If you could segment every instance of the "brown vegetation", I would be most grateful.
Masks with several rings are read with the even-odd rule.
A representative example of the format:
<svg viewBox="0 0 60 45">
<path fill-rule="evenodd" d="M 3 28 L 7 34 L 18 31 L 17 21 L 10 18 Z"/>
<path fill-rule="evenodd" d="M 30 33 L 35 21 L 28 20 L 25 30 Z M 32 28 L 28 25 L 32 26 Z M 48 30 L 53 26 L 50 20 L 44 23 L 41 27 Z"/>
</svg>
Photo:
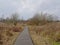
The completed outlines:
<svg viewBox="0 0 60 45">
<path fill-rule="evenodd" d="M 49 23 L 41 26 L 29 26 L 31 36 L 33 41 L 35 45 L 60 45 L 60 22 L 51 22 L 53 23 Z"/>
<path fill-rule="evenodd" d="M 5 23 L 0 23 L 0 45 L 13 45 L 16 39 L 19 34 L 23 29 L 23 26 L 19 24 L 18 23 L 15 27 L 13 24 L 9 24 L 9 25 Z"/>
</svg>

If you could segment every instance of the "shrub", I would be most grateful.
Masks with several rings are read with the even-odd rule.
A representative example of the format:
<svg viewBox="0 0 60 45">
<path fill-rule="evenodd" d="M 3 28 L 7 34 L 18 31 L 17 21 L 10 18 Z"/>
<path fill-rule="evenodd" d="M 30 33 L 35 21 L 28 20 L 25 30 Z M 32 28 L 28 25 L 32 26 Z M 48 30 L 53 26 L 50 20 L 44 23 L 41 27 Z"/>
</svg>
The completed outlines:
<svg viewBox="0 0 60 45">
<path fill-rule="evenodd" d="M 13 32 L 20 32 L 20 29 L 16 27 L 14 27 L 13 30 Z"/>
</svg>

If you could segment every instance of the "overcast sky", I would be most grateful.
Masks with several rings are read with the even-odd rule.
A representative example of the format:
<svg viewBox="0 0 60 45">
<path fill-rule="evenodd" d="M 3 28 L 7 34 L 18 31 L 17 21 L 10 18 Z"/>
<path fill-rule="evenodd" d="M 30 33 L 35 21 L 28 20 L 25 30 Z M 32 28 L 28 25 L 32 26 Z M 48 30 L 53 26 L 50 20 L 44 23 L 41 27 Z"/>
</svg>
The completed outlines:
<svg viewBox="0 0 60 45">
<path fill-rule="evenodd" d="M 11 15 L 11 14 L 16 12 L 20 14 L 19 15 L 25 19 L 27 19 L 33 16 L 36 12 L 40 12 L 40 11 L 49 13 L 57 15 L 59 18 L 60 12 L 60 0 L 0 0 L 0 18 L 3 14 L 5 18 L 6 17 L 7 17 Z"/>
</svg>

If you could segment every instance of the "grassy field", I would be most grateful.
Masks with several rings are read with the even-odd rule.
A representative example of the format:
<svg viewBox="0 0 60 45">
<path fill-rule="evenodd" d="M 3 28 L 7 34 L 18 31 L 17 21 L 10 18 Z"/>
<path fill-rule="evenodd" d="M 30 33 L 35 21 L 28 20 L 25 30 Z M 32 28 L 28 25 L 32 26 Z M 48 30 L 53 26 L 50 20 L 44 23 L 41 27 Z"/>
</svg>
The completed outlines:
<svg viewBox="0 0 60 45">
<path fill-rule="evenodd" d="M 0 22 L 0 45 L 13 45 L 15 41 L 18 36 L 22 31 L 23 30 L 23 26 L 20 24 L 18 23 L 15 27 L 13 24 L 9 24 L 3 23 Z"/>
<path fill-rule="evenodd" d="M 60 22 L 51 22 L 53 23 L 44 24 L 46 25 L 36 26 L 29 26 L 30 35 L 31 35 L 34 45 L 60 45 Z"/>
</svg>

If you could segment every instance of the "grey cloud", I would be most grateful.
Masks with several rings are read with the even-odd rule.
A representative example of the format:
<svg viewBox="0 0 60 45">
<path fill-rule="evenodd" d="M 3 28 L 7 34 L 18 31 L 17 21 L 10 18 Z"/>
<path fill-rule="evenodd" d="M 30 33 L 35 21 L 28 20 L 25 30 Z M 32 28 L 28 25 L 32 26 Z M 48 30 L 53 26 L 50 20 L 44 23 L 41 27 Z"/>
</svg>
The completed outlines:
<svg viewBox="0 0 60 45">
<path fill-rule="evenodd" d="M 58 15 L 60 14 L 59 11 L 60 13 L 60 0 L 0 0 L 0 14 L 3 13 L 1 14 L 5 14 L 5 17 L 10 16 L 10 14 L 14 13 L 15 12 L 21 13 L 19 14 L 24 17 L 26 17 L 23 19 L 26 19 L 33 16 L 33 14 L 39 11 L 47 12 L 50 13 Z M 1 16 L 2 15 L 0 15 L 0 16 Z"/>
</svg>

